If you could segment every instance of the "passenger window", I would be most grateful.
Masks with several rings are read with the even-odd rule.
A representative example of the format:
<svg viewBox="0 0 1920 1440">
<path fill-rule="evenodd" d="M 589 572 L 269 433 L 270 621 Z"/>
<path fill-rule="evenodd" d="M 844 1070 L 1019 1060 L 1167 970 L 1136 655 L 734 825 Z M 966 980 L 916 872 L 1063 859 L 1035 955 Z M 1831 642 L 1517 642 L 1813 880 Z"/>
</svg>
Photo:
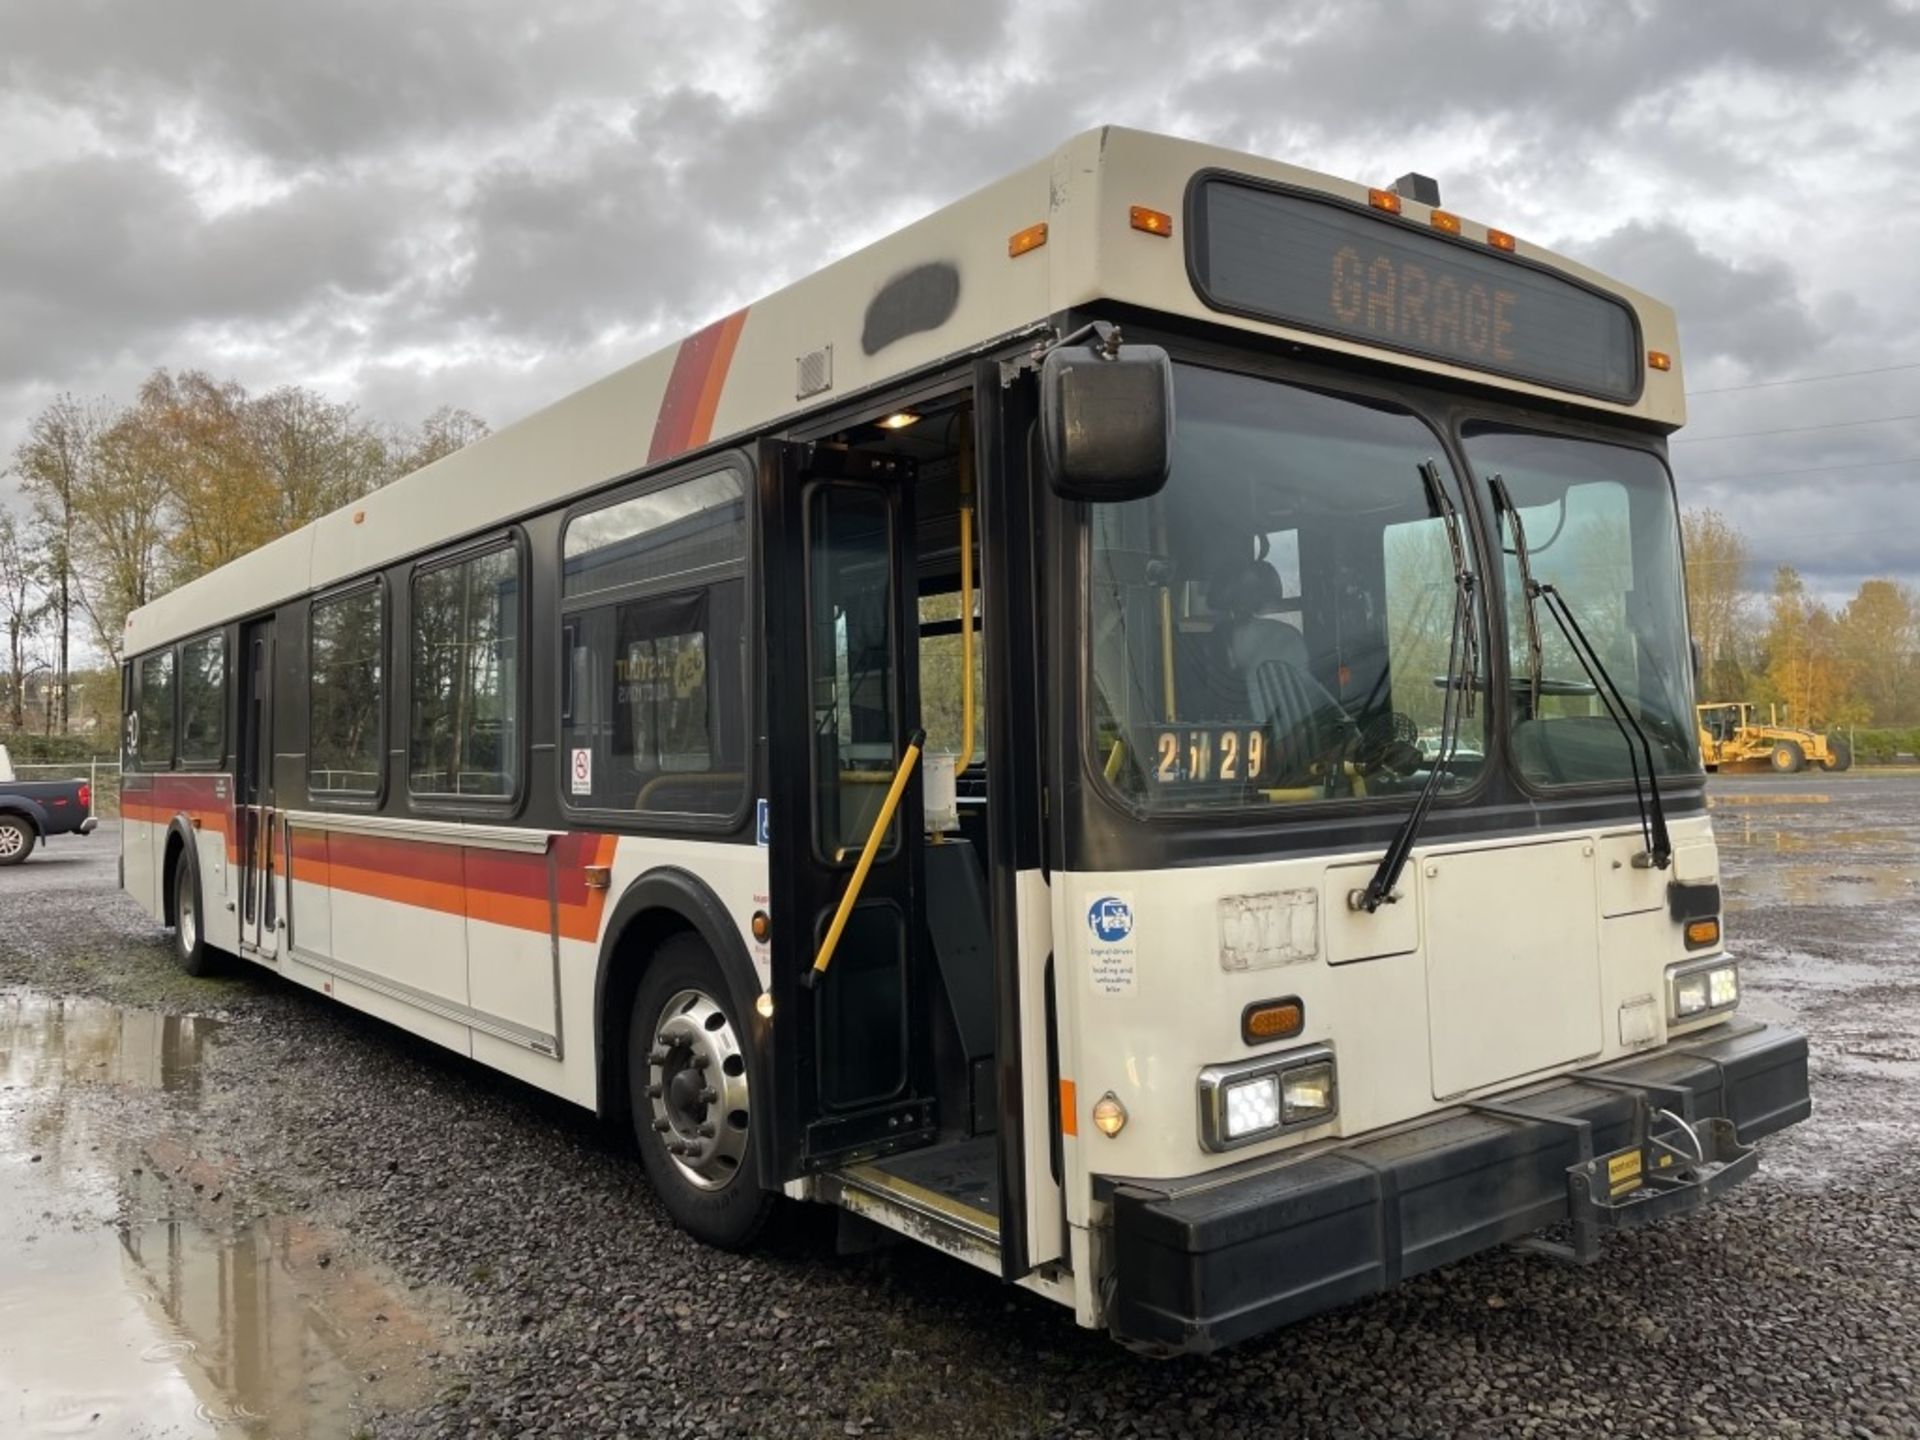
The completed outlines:
<svg viewBox="0 0 1920 1440">
<path fill-rule="evenodd" d="M 189 764 L 216 764 L 224 758 L 224 727 L 226 704 L 225 635 L 213 634 L 182 644 L 180 651 L 181 730 L 179 748 L 181 762 Z"/>
<path fill-rule="evenodd" d="M 144 658 L 139 665 L 140 680 L 139 719 L 135 749 L 142 769 L 152 771 L 168 770 L 172 765 L 174 741 L 174 654 L 169 650 Z"/>
<path fill-rule="evenodd" d="M 744 487 L 739 474 L 724 471 L 650 491 L 576 517 L 568 524 L 563 542 L 563 593 L 569 597 L 642 583 L 651 587 L 713 567 L 736 565 L 744 560 L 746 539 Z"/>
<path fill-rule="evenodd" d="M 311 609 L 309 792 L 315 795 L 366 795 L 378 792 L 382 771 L 383 659 L 384 649 L 382 596 L 376 585 L 315 602 Z"/>
<path fill-rule="evenodd" d="M 735 814 L 744 793 L 746 769 L 739 717 L 743 714 L 744 583 L 735 579 L 699 591 L 598 606 L 571 616 L 565 630 L 571 647 L 566 658 L 570 711 L 563 721 L 568 800 L 577 807 L 713 816 Z"/>
<path fill-rule="evenodd" d="M 517 684 L 517 641 L 521 583 L 518 549 L 507 546 L 416 572 L 412 583 L 411 788 L 416 795 L 502 797 L 512 794 L 518 772 Z"/>
</svg>

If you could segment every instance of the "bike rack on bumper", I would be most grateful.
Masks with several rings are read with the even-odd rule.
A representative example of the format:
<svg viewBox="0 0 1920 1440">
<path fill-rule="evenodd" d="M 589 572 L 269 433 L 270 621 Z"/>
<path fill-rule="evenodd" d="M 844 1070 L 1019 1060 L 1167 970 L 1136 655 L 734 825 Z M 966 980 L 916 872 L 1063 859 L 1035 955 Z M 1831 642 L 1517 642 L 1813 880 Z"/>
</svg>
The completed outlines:
<svg viewBox="0 0 1920 1440">
<path fill-rule="evenodd" d="M 1527 1086 L 1371 1137 L 1256 1161 L 1176 1181 L 1109 1179 L 1098 1188 L 1111 1207 L 1115 1263 L 1107 1304 L 1110 1328 L 1121 1342 L 1156 1353 L 1206 1352 L 1372 1294 L 1481 1250 L 1508 1242 L 1586 1264 L 1599 1257 L 1601 1235 L 1701 1207 L 1753 1173 L 1759 1161 L 1753 1142 L 1810 1114 L 1806 1040 L 1797 1032 L 1759 1025 L 1717 1027 L 1646 1055 Z M 1547 1242 L 1536 1232 L 1567 1224 L 1570 1243 Z"/>
</svg>

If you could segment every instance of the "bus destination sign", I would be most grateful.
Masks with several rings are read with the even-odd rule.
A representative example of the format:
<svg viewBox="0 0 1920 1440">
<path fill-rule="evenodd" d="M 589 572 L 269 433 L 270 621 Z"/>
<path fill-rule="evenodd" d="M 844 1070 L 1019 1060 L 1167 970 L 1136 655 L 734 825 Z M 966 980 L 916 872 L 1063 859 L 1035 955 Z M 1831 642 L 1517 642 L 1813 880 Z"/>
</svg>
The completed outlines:
<svg viewBox="0 0 1920 1440">
<path fill-rule="evenodd" d="M 1190 228 L 1194 276 L 1202 298 L 1213 307 L 1620 402 L 1636 400 L 1641 384 L 1639 336 L 1632 312 L 1624 302 L 1532 265 L 1333 201 L 1219 178 L 1202 180 Z"/>
</svg>

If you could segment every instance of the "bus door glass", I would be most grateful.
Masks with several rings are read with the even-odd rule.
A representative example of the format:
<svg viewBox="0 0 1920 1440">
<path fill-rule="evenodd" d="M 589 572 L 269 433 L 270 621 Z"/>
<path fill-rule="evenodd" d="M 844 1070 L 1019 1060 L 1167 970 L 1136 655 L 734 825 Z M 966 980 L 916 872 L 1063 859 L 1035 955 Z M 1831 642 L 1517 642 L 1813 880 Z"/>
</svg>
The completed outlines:
<svg viewBox="0 0 1920 1440">
<path fill-rule="evenodd" d="M 272 958 L 277 948 L 278 902 L 274 889 L 273 821 L 274 817 L 272 691 L 274 653 L 273 618 L 247 622 L 242 631 L 240 731 L 236 748 L 236 802 L 240 874 L 240 927 L 242 948 L 263 958 Z"/>
<path fill-rule="evenodd" d="M 924 999 L 920 780 L 911 773 L 892 818 L 883 824 L 884 806 L 917 720 L 917 614 L 912 565 L 912 466 L 901 459 L 769 444 L 762 490 L 771 805 L 769 821 L 776 1011 L 776 1049 L 784 1165 L 812 1170 L 857 1152 L 899 1148 L 931 1138 L 934 1120 Z M 877 851 L 825 969 L 808 980 L 866 845 L 878 830 Z"/>
</svg>

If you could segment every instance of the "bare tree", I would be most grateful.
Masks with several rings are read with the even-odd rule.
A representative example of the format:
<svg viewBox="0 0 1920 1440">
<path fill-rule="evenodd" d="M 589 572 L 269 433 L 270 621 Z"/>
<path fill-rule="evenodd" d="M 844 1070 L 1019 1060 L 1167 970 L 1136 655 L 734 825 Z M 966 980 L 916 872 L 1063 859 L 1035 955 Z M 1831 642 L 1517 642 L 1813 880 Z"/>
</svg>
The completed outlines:
<svg viewBox="0 0 1920 1440">
<path fill-rule="evenodd" d="M 73 611 L 84 606 L 77 567 L 76 498 L 84 484 L 100 435 L 113 412 L 108 402 L 84 403 L 65 393 L 32 420 L 26 438 L 15 454 L 12 467 L 32 505 L 37 544 L 43 548 L 53 614 L 57 621 L 56 683 L 60 706 L 60 729 L 67 729 Z"/>
<path fill-rule="evenodd" d="M 15 517 L 11 512 L 0 508 L 0 621 L 6 627 L 8 668 L 6 692 L 7 717 L 11 728 L 17 731 L 25 727 L 24 699 L 27 676 L 27 652 L 50 606 L 43 584 L 44 570 L 22 543 Z M 61 706 L 63 727 L 66 709 L 63 684 Z"/>
<path fill-rule="evenodd" d="M 397 478 L 422 468 L 491 434 L 487 422 L 462 407 L 441 406 L 426 417 L 415 430 L 396 433 L 392 444 L 393 476 Z"/>
</svg>

